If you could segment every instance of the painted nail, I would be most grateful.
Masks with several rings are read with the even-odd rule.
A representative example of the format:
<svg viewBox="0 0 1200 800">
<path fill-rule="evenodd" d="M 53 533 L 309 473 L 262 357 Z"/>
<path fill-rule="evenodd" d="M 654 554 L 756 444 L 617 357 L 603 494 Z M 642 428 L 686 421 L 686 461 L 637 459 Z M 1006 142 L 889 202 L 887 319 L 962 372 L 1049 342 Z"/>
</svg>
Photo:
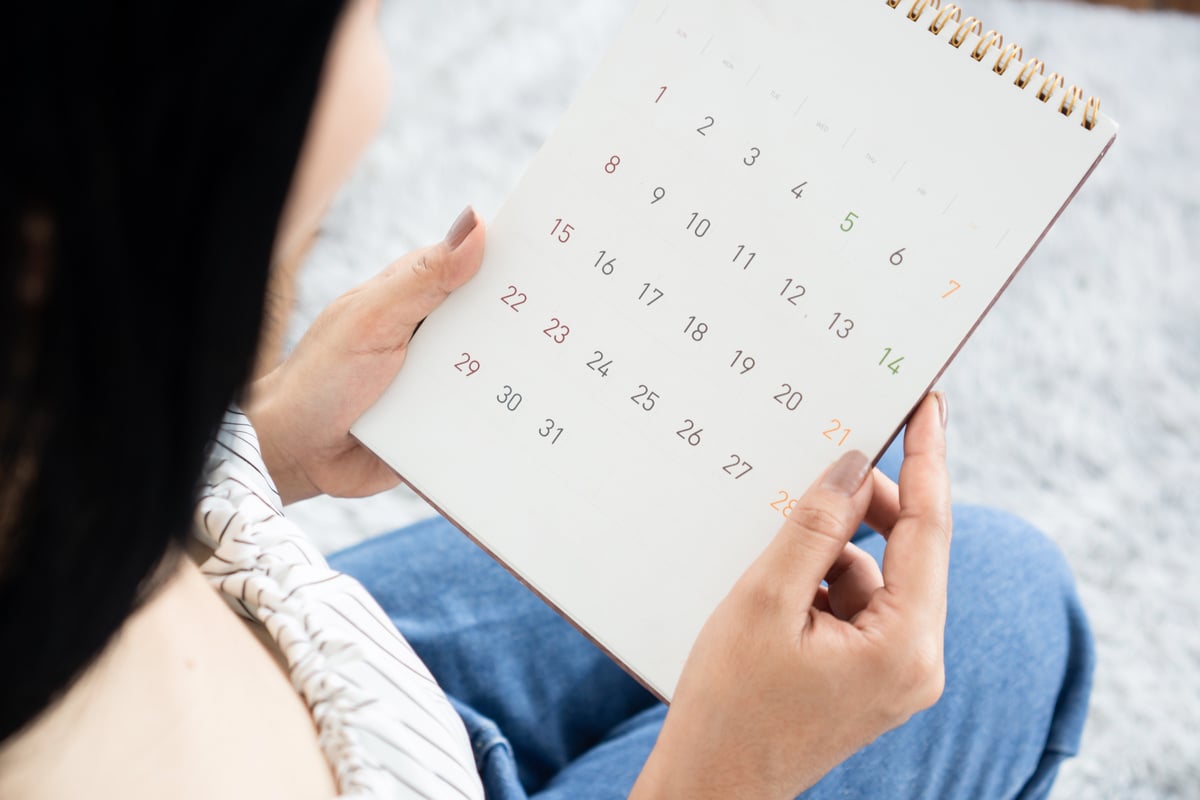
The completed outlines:
<svg viewBox="0 0 1200 800">
<path fill-rule="evenodd" d="M 478 221 L 474 210 L 471 206 L 467 206 L 456 219 L 445 236 L 445 241 L 450 250 L 455 250 L 466 239 L 476 226 Z"/>
<path fill-rule="evenodd" d="M 826 473 L 819 487 L 823 489 L 847 496 L 853 495 L 859 488 L 869 473 L 871 465 L 866 455 L 860 451 L 852 450 L 841 456 Z"/>
<path fill-rule="evenodd" d="M 948 402 L 945 394 L 942 390 L 933 393 L 937 401 L 940 421 L 944 431 L 947 427 L 948 423 Z"/>
</svg>

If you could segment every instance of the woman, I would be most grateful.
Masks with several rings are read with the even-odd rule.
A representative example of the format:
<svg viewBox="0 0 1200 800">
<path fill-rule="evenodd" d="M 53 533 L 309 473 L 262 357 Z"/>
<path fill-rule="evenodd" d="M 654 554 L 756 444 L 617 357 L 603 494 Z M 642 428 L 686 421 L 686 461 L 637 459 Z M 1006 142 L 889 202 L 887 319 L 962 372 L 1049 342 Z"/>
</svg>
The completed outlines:
<svg viewBox="0 0 1200 800">
<path fill-rule="evenodd" d="M 3 374 L 0 432 L 0 797 L 77 797 L 526 797 L 1042 797 L 1079 740 L 1090 684 L 1091 640 L 1066 567 L 1054 547 L 1019 521 L 991 511 L 957 508 L 955 554 L 944 455 L 945 397 L 927 397 L 908 424 L 898 485 L 855 452 L 833 463 L 704 626 L 668 711 L 442 520 L 421 524 L 324 560 L 282 514 L 282 504 L 318 493 L 363 496 L 395 485 L 397 476 L 349 437 L 348 427 L 402 367 L 406 344 L 421 320 L 480 267 L 485 226 L 468 208 L 440 244 L 406 255 L 329 306 L 286 361 L 250 383 L 254 363 L 273 364 L 271 315 L 286 310 L 291 270 L 333 194 L 381 119 L 387 84 L 373 1 L 312 2 L 239 4 L 223 13 L 151 3 L 61 10 L 25 3 L 5 49 L 13 111 L 0 188 Z M 210 549 L 187 556 L 189 529 Z"/>
</svg>

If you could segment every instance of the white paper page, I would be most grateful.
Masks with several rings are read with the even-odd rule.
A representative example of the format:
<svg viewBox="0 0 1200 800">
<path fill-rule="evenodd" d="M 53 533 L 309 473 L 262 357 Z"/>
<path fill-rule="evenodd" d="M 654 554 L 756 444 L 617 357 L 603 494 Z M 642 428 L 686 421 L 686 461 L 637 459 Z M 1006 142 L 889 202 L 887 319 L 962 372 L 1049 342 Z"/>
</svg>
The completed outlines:
<svg viewBox="0 0 1200 800">
<path fill-rule="evenodd" d="M 878 456 L 1111 142 L 1117 126 L 1101 114 L 1091 130 L 1081 125 L 1084 101 L 1063 116 L 1060 89 L 1045 104 L 1034 97 L 1042 77 L 1022 90 L 1012 84 L 1023 63 L 1015 58 L 1003 76 L 993 73 L 1000 47 L 972 60 L 979 35 L 951 47 L 954 22 L 934 36 L 931 10 L 914 23 L 881 0 L 819 3 L 645 0 L 490 227 L 482 271 L 423 324 L 399 377 L 352 431 L 438 508 L 663 698 L 669 699 L 691 644 L 711 610 L 779 527 L 793 498 L 848 447 Z"/>
</svg>

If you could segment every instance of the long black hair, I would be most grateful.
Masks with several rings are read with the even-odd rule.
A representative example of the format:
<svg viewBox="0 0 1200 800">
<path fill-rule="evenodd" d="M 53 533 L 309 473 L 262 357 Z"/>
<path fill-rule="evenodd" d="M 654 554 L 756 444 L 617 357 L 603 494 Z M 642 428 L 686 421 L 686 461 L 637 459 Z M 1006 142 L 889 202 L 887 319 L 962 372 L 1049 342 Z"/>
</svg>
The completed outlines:
<svg viewBox="0 0 1200 800">
<path fill-rule="evenodd" d="M 335 0 L 241 1 L 226 4 L 152 2 L 18 3 L 0 30 L 0 129 L 0 295 L 0 742 L 23 728 L 84 670 L 138 603 L 148 580 L 185 538 L 206 441 L 250 374 L 262 317 L 269 263 L 277 224 L 317 91 L 326 48 L 342 5 Z"/>
</svg>

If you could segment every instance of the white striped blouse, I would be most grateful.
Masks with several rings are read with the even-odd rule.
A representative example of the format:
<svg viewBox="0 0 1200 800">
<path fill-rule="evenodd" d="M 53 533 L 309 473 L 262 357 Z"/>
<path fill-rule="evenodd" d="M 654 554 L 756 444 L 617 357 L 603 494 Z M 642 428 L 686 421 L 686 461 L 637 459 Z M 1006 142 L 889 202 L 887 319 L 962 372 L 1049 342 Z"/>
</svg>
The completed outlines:
<svg viewBox="0 0 1200 800">
<path fill-rule="evenodd" d="M 226 416 L 210 452 L 195 517 L 195 534 L 215 551 L 201 569 L 235 611 L 263 625 L 287 663 L 292 683 L 309 708 L 317 727 L 320 745 L 336 776 L 342 798 L 484 798 L 466 728 L 423 662 L 366 590 L 354 578 L 335 571 L 302 532 L 283 515 L 281 500 L 262 460 L 255 431 L 244 414 L 234 408 Z"/>
</svg>

